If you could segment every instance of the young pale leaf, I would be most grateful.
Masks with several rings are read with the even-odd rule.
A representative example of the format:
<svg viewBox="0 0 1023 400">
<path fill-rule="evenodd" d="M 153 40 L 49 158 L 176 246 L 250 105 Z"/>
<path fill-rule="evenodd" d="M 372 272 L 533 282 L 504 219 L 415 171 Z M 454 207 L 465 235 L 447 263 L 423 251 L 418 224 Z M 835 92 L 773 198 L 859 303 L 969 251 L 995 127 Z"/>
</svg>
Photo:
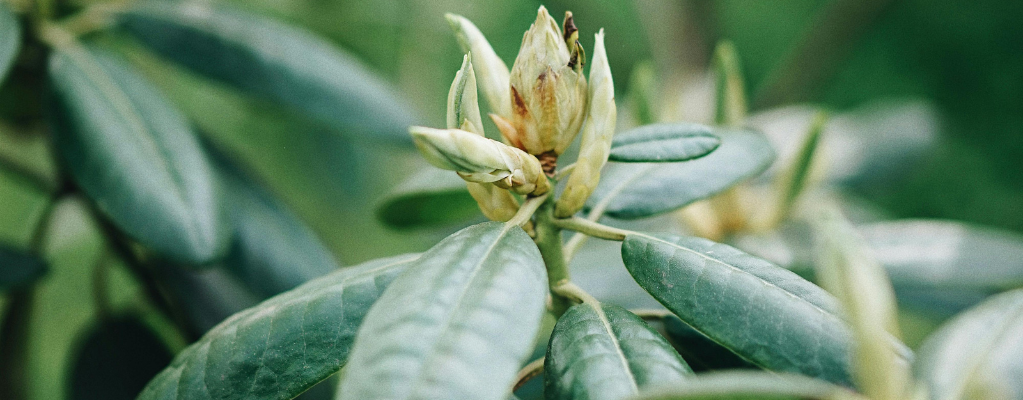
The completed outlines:
<svg viewBox="0 0 1023 400">
<path fill-rule="evenodd" d="M 48 272 L 48 267 L 44 261 L 34 255 L 5 246 L 0 246 L 0 290 L 8 290 L 14 288 L 23 287 L 34 282 Z"/>
<path fill-rule="evenodd" d="M 704 157 L 690 161 L 678 163 L 644 163 L 613 165 L 604 172 L 600 183 L 587 204 L 590 209 L 606 206 L 606 214 L 616 218 L 629 219 L 642 218 L 677 209 L 699 200 L 710 197 L 762 172 L 774 161 L 775 153 L 763 135 L 757 132 L 744 130 L 716 131 L 722 143 L 717 149 Z"/>
<path fill-rule="evenodd" d="M 197 399 L 240 398 L 258 400 L 278 400 L 291 399 L 336 372 L 345 364 L 356 331 L 367 311 L 389 284 L 416 259 L 417 255 L 403 255 L 373 261 L 344 269 L 312 281 L 233 316 L 206 334 L 203 338 L 180 353 L 170 365 L 151 381 L 139 396 L 139 400 L 178 398 Z"/>
<path fill-rule="evenodd" d="M 693 371 L 664 338 L 638 317 L 625 309 L 614 305 L 584 303 L 572 307 L 558 320 L 550 340 L 545 360 L 544 377 L 546 398 L 550 400 L 604 400 L 624 399 L 651 387 L 680 381 Z"/>
<path fill-rule="evenodd" d="M 488 222 L 463 229 L 437 244 L 394 282 L 371 309 L 359 331 L 345 375 L 340 385 L 341 399 L 458 399 L 503 400 L 509 395 L 517 371 L 531 351 L 544 309 L 547 282 L 543 261 L 533 241 L 517 226 L 494 222 Z"/>
<path fill-rule="evenodd" d="M 214 172 L 188 122 L 148 81 L 129 66 L 107 55 L 79 45 L 71 45 L 53 50 L 49 67 L 52 86 L 55 91 L 53 106 L 55 144 L 74 180 L 95 203 L 120 229 L 145 246 L 183 263 L 204 264 L 219 256 L 226 248 L 227 236 L 223 230 Z"/>
<path fill-rule="evenodd" d="M 144 2 L 133 6 L 119 15 L 122 26 L 158 53 L 199 73 L 261 96 L 286 104 L 342 131 L 354 131 L 389 140 L 410 143 L 406 130 L 415 120 L 412 110 L 390 86 L 349 55 L 343 53 L 331 44 L 301 29 L 223 6 L 200 2 Z"/>
<path fill-rule="evenodd" d="M 629 400 L 688 400 L 692 399 L 707 400 L 736 400 L 759 399 L 784 400 L 867 400 L 847 389 L 827 382 L 798 375 L 745 371 L 732 371 L 701 374 L 682 383 L 669 387 L 654 390 L 632 398 Z"/>
<path fill-rule="evenodd" d="M 428 166 L 397 187 L 377 205 L 376 214 L 381 221 L 390 226 L 398 228 L 407 228 L 465 223 L 481 216 L 475 200 L 466 189 L 466 182 L 453 173 Z"/>
<path fill-rule="evenodd" d="M 927 339 L 920 350 L 918 361 L 915 366 L 917 378 L 927 387 L 931 399 L 940 400 L 967 399 L 1023 399 L 1023 306 L 1023 290 L 1017 289 L 993 297 L 976 307 L 959 315 Z"/>
<path fill-rule="evenodd" d="M 808 183 L 813 165 L 814 156 L 817 151 L 824 128 L 829 117 L 825 111 L 819 111 L 812 121 L 797 155 L 776 182 L 778 190 L 778 207 L 773 218 L 777 221 L 784 219 L 789 213 Z"/>
<path fill-rule="evenodd" d="M 652 62 L 648 61 L 643 61 L 635 65 L 630 77 L 628 98 L 632 109 L 636 124 L 641 125 L 653 124 L 659 120 L 657 115 L 661 104 L 658 100 L 658 90 L 657 73 Z"/>
<path fill-rule="evenodd" d="M 610 154 L 609 161 L 624 162 L 677 162 L 686 161 L 706 156 L 716 149 L 721 143 L 720 139 L 712 133 L 711 128 L 699 124 L 681 123 L 663 123 L 643 126 L 626 132 L 619 133 L 614 137 Z"/>
<path fill-rule="evenodd" d="M 720 126 L 739 127 L 745 122 L 748 108 L 745 92 L 745 85 L 737 52 L 733 43 L 729 41 L 720 42 L 714 52 L 713 61 L 716 77 L 716 92 L 715 123 Z"/>
<path fill-rule="evenodd" d="M 6 2 L 0 2 L 0 83 L 2 83 L 13 64 L 17 56 L 21 40 L 21 28 L 17 19 L 10 9 Z"/>
<path fill-rule="evenodd" d="M 665 235 L 632 234 L 625 238 L 622 248 L 622 256 L 626 266 L 638 283 L 665 306 L 689 325 L 734 353 L 757 365 L 770 370 L 799 373 L 848 386 L 852 385 L 849 361 L 851 338 L 849 329 L 837 314 L 837 304 L 834 298 L 818 287 L 789 271 L 725 245 L 700 238 Z"/>
<path fill-rule="evenodd" d="M 101 319 L 98 325 L 85 332 L 84 338 L 78 346 L 73 357 L 74 364 L 70 372 L 68 390 L 68 400 L 91 400 L 130 399 L 135 397 L 144 387 L 149 380 L 158 373 L 171 361 L 172 353 L 153 330 L 137 317 L 129 315 Z"/>
<path fill-rule="evenodd" d="M 692 368 L 697 372 L 726 369 L 759 369 L 758 367 L 715 342 L 703 334 L 689 326 L 673 315 L 662 318 L 665 332 L 669 341 Z"/>
</svg>

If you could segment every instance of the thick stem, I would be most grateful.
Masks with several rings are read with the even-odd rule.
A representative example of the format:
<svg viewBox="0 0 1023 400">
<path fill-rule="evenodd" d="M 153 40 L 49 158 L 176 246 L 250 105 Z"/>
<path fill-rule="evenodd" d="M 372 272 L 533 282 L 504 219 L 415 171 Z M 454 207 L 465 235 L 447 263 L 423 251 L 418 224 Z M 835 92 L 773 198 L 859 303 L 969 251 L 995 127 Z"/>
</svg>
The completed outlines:
<svg viewBox="0 0 1023 400">
<path fill-rule="evenodd" d="M 561 229 L 553 223 L 553 201 L 546 201 L 540 207 L 536 214 L 535 228 L 536 236 L 535 241 L 547 268 L 549 287 L 553 289 L 569 281 L 570 275 L 566 260 L 563 253 L 563 245 L 561 235 Z M 571 304 L 568 299 L 552 290 L 552 303 L 551 310 L 557 317 L 564 313 Z"/>
</svg>

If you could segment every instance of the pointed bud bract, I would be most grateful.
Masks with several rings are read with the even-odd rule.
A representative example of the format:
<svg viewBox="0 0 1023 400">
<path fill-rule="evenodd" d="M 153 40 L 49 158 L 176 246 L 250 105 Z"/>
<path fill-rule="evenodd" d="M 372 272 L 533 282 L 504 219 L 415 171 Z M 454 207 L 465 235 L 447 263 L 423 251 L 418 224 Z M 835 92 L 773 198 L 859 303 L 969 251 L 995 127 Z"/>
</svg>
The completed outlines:
<svg viewBox="0 0 1023 400">
<path fill-rule="evenodd" d="M 471 53 L 464 56 L 462 66 L 457 73 L 449 91 L 447 105 L 447 127 L 460 129 L 481 135 L 484 135 L 482 121 L 478 103 L 477 84 L 475 73 L 471 61 Z"/>
<path fill-rule="evenodd" d="M 472 22 L 462 16 L 453 14 L 446 14 L 447 19 L 461 47 L 464 52 L 473 54 L 472 64 L 480 79 L 480 84 L 491 110 L 503 116 L 511 116 L 511 98 L 509 90 L 509 70 L 506 64 L 500 59 L 484 36 Z"/>
<path fill-rule="evenodd" d="M 417 147 L 428 162 L 440 168 L 455 171 L 466 181 L 481 183 L 493 183 L 498 186 L 522 194 L 542 194 L 549 190 L 550 186 L 536 158 L 520 150 L 470 132 L 458 129 L 437 129 L 415 126 L 409 129 Z"/>
</svg>

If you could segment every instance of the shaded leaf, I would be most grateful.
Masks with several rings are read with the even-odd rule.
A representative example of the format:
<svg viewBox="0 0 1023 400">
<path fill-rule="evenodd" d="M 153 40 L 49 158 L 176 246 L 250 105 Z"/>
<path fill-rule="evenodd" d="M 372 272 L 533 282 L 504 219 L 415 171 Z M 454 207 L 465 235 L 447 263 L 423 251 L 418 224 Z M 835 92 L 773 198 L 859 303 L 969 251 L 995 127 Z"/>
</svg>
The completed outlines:
<svg viewBox="0 0 1023 400">
<path fill-rule="evenodd" d="M 19 21 L 5 2 L 0 4 L 0 82 L 1 84 L 14 63 L 18 53 L 21 41 L 21 29 Z"/>
<path fill-rule="evenodd" d="M 75 361 L 70 373 L 69 398 L 73 400 L 100 399 L 107 400 L 133 400 L 150 380 L 171 361 L 172 355 L 165 343 L 143 322 L 134 316 L 126 315 L 100 321 L 98 326 L 90 327 L 73 357 Z"/>
<path fill-rule="evenodd" d="M 755 365 L 732 352 L 683 322 L 675 316 L 669 316 L 662 319 L 667 337 L 682 357 L 697 372 L 722 369 L 759 369 Z"/>
<path fill-rule="evenodd" d="M 943 326 L 923 343 L 915 368 L 920 382 L 927 387 L 932 399 L 1023 399 L 1023 339 L 1023 290 L 1014 290 L 996 296 L 961 314 Z"/>
<path fill-rule="evenodd" d="M 372 261 L 344 269 L 314 280 L 233 316 L 210 331 L 199 341 L 182 351 L 169 366 L 148 384 L 139 400 L 176 398 L 199 399 L 239 398 L 252 399 L 291 399 L 337 371 L 345 364 L 356 331 L 366 312 L 387 285 L 415 259 L 417 255 L 404 255 Z"/>
<path fill-rule="evenodd" d="M 162 280 L 170 296 L 190 329 L 187 333 L 190 340 L 194 340 L 234 314 L 258 304 L 262 298 L 244 285 L 224 268 L 217 267 L 200 270 L 192 270 L 175 265 L 163 264 L 160 271 Z"/>
<path fill-rule="evenodd" d="M 532 350 L 535 335 L 540 327 L 547 291 L 547 281 L 543 261 L 533 241 L 517 226 L 494 222 L 487 222 L 464 229 L 446 238 L 427 252 L 391 285 L 369 312 L 358 334 L 351 358 L 340 386 L 340 397 L 347 399 L 403 399 L 414 398 L 502 400 L 508 397 L 518 369 Z"/>
<path fill-rule="evenodd" d="M 820 380 L 797 375 L 746 371 L 732 371 L 701 374 L 675 386 L 656 390 L 631 398 L 631 400 L 688 400 L 692 399 L 709 400 L 742 400 L 751 399 L 796 400 L 816 399 L 825 400 L 843 400 L 866 399 L 846 389 Z"/>
<path fill-rule="evenodd" d="M 28 253 L 4 246 L 0 246 L 0 290 L 6 290 L 23 287 L 32 283 L 46 274 L 49 268 L 45 262 L 36 256 Z"/>
<path fill-rule="evenodd" d="M 544 370 L 545 392 L 547 399 L 583 400 L 588 399 L 623 399 L 652 387 L 682 380 L 684 376 L 693 374 L 689 367 L 664 338 L 637 316 L 620 307 L 608 304 L 583 303 L 572 307 L 560 317 L 549 342 Z"/>
<path fill-rule="evenodd" d="M 665 123 L 661 124 L 647 125 L 625 132 L 619 133 L 614 136 L 610 153 L 609 161 L 625 162 L 677 162 L 686 161 L 702 157 L 710 153 L 720 145 L 720 140 L 712 133 L 711 128 L 702 125 L 685 123 Z"/>
<path fill-rule="evenodd" d="M 655 163 L 613 164 L 603 172 L 601 182 L 587 203 L 588 208 L 593 208 L 603 203 L 607 204 L 607 215 L 617 218 L 630 219 L 646 217 L 673 210 L 721 192 L 764 171 L 774 159 L 774 152 L 763 135 L 753 131 L 731 130 L 718 133 L 722 144 L 709 155 L 692 161 L 677 163 Z"/>
<path fill-rule="evenodd" d="M 50 62 L 50 75 L 56 95 L 53 106 L 55 143 L 71 175 L 80 187 L 119 228 L 145 246 L 184 263 L 204 264 L 219 256 L 226 249 L 227 235 L 223 231 L 214 173 L 199 143 L 187 121 L 154 87 L 129 66 L 109 56 L 77 44 L 54 50 Z"/>
<path fill-rule="evenodd" d="M 408 228 L 428 226 L 447 225 L 467 222 L 480 217 L 480 212 L 476 202 L 466 189 L 466 182 L 451 172 L 429 167 L 423 169 L 408 180 L 396 187 L 379 204 L 376 211 L 377 217 L 386 224 L 398 228 Z"/>
<path fill-rule="evenodd" d="M 386 83 L 355 59 L 324 40 L 302 29 L 224 6 L 201 2 L 144 2 L 120 13 L 121 25 L 158 53 L 199 73 L 261 96 L 286 104 L 342 131 L 352 131 L 390 140 L 411 143 L 406 129 L 415 119 L 410 106 Z"/>
</svg>

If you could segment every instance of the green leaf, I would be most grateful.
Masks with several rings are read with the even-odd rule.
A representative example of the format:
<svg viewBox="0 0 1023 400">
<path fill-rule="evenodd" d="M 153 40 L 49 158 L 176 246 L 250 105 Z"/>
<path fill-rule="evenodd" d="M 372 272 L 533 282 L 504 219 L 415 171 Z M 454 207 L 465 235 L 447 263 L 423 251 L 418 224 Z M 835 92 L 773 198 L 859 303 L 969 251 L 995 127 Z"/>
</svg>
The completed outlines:
<svg viewBox="0 0 1023 400">
<path fill-rule="evenodd" d="M 2 83 L 17 57 L 21 41 L 21 27 L 16 17 L 12 12 L 6 2 L 0 2 L 0 83 Z"/>
<path fill-rule="evenodd" d="M 147 247 L 181 262 L 192 264 L 208 263 L 226 250 L 227 236 L 223 231 L 214 173 L 197 139 L 185 118 L 147 81 L 129 66 L 109 56 L 77 44 L 54 50 L 50 62 L 50 75 L 55 92 L 53 110 L 55 127 L 54 141 L 71 175 L 81 188 L 120 229 Z"/>
<path fill-rule="evenodd" d="M 645 125 L 655 123 L 661 119 L 657 116 L 660 103 L 658 94 L 658 76 L 652 61 L 646 60 L 638 63 L 634 66 L 630 77 L 628 99 L 630 105 L 637 125 Z"/>
<path fill-rule="evenodd" d="M 443 240 L 415 262 L 413 267 L 396 279 L 369 312 L 359 332 L 340 389 L 342 399 L 407 399 L 416 398 L 502 400 L 508 396 L 518 370 L 532 349 L 545 307 L 547 280 L 541 255 L 528 235 L 516 225 L 488 222 L 464 229 Z"/>
<path fill-rule="evenodd" d="M 625 238 L 622 248 L 622 256 L 627 268 L 640 285 L 687 324 L 741 357 L 757 365 L 770 370 L 799 373 L 848 386 L 852 385 L 849 362 L 851 338 L 849 329 L 837 315 L 837 301 L 823 290 L 789 271 L 724 245 L 700 238 L 665 235 L 632 234 Z"/>
<path fill-rule="evenodd" d="M 0 245 L 0 290 L 7 290 L 26 286 L 34 282 L 46 274 L 49 268 L 45 262 L 36 256 L 31 254 L 8 247 Z"/>
<path fill-rule="evenodd" d="M 668 316 L 662 319 L 667 337 L 687 363 L 697 372 L 724 369 L 757 369 L 757 367 L 683 322 L 675 316 Z"/>
<path fill-rule="evenodd" d="M 961 314 L 943 326 L 923 343 L 915 370 L 919 381 L 927 387 L 932 399 L 1023 399 L 1023 343 L 1020 339 L 1023 335 L 1023 288 L 995 296 L 976 307 Z"/>
<path fill-rule="evenodd" d="M 711 128 L 699 124 L 681 123 L 664 123 L 643 126 L 614 136 L 610 153 L 609 161 L 625 162 L 678 162 L 691 160 L 705 156 L 713 151 L 720 145 L 721 141 L 712 133 Z"/>
<path fill-rule="evenodd" d="M 134 399 L 145 386 L 147 382 L 163 369 L 172 359 L 172 353 L 151 328 L 135 316 L 126 315 L 100 320 L 98 326 L 90 327 L 75 352 L 74 365 L 70 373 L 70 383 L 68 387 L 68 398 L 74 400 L 99 399 L 107 400 Z"/>
<path fill-rule="evenodd" d="M 797 375 L 744 371 L 732 371 L 701 374 L 673 387 L 658 389 L 630 399 L 632 400 L 744 400 L 751 399 L 796 400 L 814 399 L 827 400 L 864 400 L 866 399 L 842 387 L 819 380 Z"/>
<path fill-rule="evenodd" d="M 593 399 L 622 399 L 646 389 L 667 383 L 680 381 L 692 372 L 688 366 L 664 338 L 637 316 L 620 307 L 608 304 L 583 303 L 572 307 L 558 320 L 548 346 L 544 372 L 546 399 Z"/>
<path fill-rule="evenodd" d="M 713 56 L 713 64 L 716 75 L 715 90 L 715 121 L 716 125 L 734 127 L 741 126 L 746 120 L 748 108 L 745 91 L 745 85 L 737 52 L 733 43 L 726 40 L 718 43 Z"/>
<path fill-rule="evenodd" d="M 197 2 L 144 2 L 119 14 L 121 25 L 158 53 L 199 73 L 255 94 L 290 106 L 342 131 L 351 131 L 389 140 L 412 143 L 406 129 L 416 120 L 410 107 L 395 90 L 350 55 L 345 54 L 327 41 L 299 28 L 223 6 Z"/>
<path fill-rule="evenodd" d="M 786 168 L 785 173 L 776 180 L 776 185 L 778 189 L 778 207 L 773 218 L 778 222 L 786 218 L 808 183 L 813 166 L 814 156 L 817 151 L 824 128 L 829 119 L 829 113 L 820 110 L 813 119 L 796 156 Z"/>
<path fill-rule="evenodd" d="M 368 309 L 379 297 L 384 288 L 415 260 L 416 255 L 404 255 L 372 261 L 344 269 L 312 281 L 233 316 L 206 334 L 203 338 L 180 353 L 170 365 L 148 384 L 138 399 L 206 399 L 239 398 L 258 400 L 291 399 L 339 370 L 345 363 L 356 331 Z"/>
<path fill-rule="evenodd" d="M 398 228 L 407 228 L 456 224 L 478 219 L 481 215 L 477 204 L 466 189 L 466 182 L 453 173 L 428 166 L 390 192 L 378 206 L 376 212 L 378 218 L 388 225 Z"/>
<path fill-rule="evenodd" d="M 628 219 L 642 218 L 677 209 L 694 202 L 717 194 L 764 171 L 774 160 L 774 151 L 763 135 L 757 132 L 745 130 L 731 130 L 718 133 L 722 144 L 707 156 L 691 161 L 679 163 L 658 163 L 614 164 L 603 172 L 600 183 L 586 205 L 591 209 L 607 203 L 607 215 L 617 218 Z"/>
</svg>

